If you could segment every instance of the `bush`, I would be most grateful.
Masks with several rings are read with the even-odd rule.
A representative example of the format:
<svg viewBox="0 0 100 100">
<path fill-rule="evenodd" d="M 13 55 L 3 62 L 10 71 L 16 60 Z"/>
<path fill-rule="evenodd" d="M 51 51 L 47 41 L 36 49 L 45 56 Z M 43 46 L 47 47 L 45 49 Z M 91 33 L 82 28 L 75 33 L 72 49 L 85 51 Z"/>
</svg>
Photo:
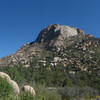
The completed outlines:
<svg viewBox="0 0 100 100">
<path fill-rule="evenodd" d="M 94 89 L 89 87 L 85 88 L 77 87 L 65 87 L 67 88 L 62 88 L 58 90 L 59 92 L 62 96 L 63 100 L 75 100 L 73 99 L 80 100 L 88 100 L 86 99 L 90 100 L 92 97 L 92 99 L 96 97 L 96 96 L 100 94 L 97 93 L 99 92 Z"/>
<path fill-rule="evenodd" d="M 61 100 L 61 95 L 59 94 L 58 93 L 56 90 L 46 90 L 44 93 L 45 100 Z"/>
<path fill-rule="evenodd" d="M 21 93 L 18 98 L 20 100 L 37 100 L 35 98 L 31 93 L 27 92 L 21 92 Z"/>
</svg>

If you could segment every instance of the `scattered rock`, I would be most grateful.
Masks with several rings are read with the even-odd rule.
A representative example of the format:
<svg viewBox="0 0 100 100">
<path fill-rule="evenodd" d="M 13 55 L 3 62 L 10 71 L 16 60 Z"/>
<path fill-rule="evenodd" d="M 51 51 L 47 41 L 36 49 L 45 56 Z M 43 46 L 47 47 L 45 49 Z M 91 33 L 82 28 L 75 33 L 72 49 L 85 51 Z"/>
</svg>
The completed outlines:
<svg viewBox="0 0 100 100">
<path fill-rule="evenodd" d="M 56 62 L 60 61 L 60 57 L 54 57 L 54 62 Z"/>
</svg>

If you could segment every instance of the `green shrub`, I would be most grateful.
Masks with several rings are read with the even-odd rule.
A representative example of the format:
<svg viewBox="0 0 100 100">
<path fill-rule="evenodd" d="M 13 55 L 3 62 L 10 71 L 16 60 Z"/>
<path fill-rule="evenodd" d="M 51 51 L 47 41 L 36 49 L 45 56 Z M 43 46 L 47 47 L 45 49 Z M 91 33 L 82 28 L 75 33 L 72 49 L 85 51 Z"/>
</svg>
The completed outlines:
<svg viewBox="0 0 100 100">
<path fill-rule="evenodd" d="M 9 72 L 7 73 L 11 76 L 11 80 L 12 79 L 19 83 L 22 82 L 20 81 L 24 79 L 23 78 L 17 67 L 9 67 L 7 71 Z"/>
<path fill-rule="evenodd" d="M 61 95 L 56 92 L 58 91 L 51 90 L 50 91 L 46 91 L 44 95 L 45 99 L 46 100 L 61 100 Z"/>
<path fill-rule="evenodd" d="M 35 98 L 31 93 L 27 92 L 21 92 L 19 96 L 19 100 L 37 100 Z"/>
</svg>

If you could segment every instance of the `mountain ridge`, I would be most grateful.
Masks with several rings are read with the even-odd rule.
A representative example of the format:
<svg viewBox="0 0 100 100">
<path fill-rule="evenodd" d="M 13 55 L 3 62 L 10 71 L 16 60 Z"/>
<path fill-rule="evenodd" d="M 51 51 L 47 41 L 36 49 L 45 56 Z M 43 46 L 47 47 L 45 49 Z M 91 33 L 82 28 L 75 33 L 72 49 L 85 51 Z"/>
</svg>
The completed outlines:
<svg viewBox="0 0 100 100">
<path fill-rule="evenodd" d="M 44 62 L 41 64 L 45 65 L 45 63 L 43 63 L 49 59 L 47 58 L 51 58 L 49 60 L 50 64 L 51 64 L 53 60 L 53 65 L 57 65 L 54 63 L 58 62 L 59 63 L 63 63 L 64 66 L 68 66 L 66 65 L 72 63 L 72 58 L 74 59 L 76 63 L 81 62 L 80 59 L 77 55 L 79 54 L 81 57 L 81 55 L 85 55 L 84 52 L 91 55 L 92 54 L 88 53 L 90 48 L 91 48 L 90 52 L 94 52 L 93 45 L 96 50 L 97 50 L 97 47 L 99 47 L 100 45 L 100 39 L 95 38 L 94 36 L 90 34 L 86 34 L 83 30 L 76 28 L 71 27 L 57 24 L 52 24 L 42 30 L 36 40 L 33 42 L 26 44 L 19 49 L 18 51 L 11 55 L 6 57 L 1 58 L 0 61 L 0 66 L 15 66 L 20 64 L 25 66 L 23 67 L 28 67 L 30 66 L 30 62 L 35 59 L 38 59 L 39 62 Z M 70 57 L 74 53 L 76 53 L 76 55 L 73 55 L 78 57 L 77 59 L 74 57 Z M 64 61 L 62 60 L 61 62 L 61 59 L 68 59 Z M 83 57 L 82 57 L 83 60 L 87 59 Z M 96 47 L 94 46 L 98 46 Z M 79 60 L 77 60 L 78 58 Z M 71 59 L 71 63 L 70 61 Z M 97 51 L 96 52 L 97 54 Z"/>
</svg>

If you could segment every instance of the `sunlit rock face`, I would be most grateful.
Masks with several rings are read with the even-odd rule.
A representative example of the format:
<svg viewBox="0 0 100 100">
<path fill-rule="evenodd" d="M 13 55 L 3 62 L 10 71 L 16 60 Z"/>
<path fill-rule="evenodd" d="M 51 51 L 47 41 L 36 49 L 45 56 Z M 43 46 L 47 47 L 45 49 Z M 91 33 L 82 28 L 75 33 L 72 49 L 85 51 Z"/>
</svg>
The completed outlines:
<svg viewBox="0 0 100 100">
<path fill-rule="evenodd" d="M 58 33 L 64 36 L 62 37 L 66 37 L 64 38 L 69 37 L 73 36 L 78 35 L 78 33 L 76 29 L 71 27 L 67 26 L 56 25 L 56 27 L 54 31 L 56 32 L 60 32 Z"/>
<path fill-rule="evenodd" d="M 41 43 L 42 42 L 47 42 L 56 38 L 59 38 L 57 39 L 62 40 L 63 38 L 63 40 L 69 37 L 75 36 L 79 34 L 78 33 L 77 29 L 67 26 L 65 26 L 57 24 L 52 24 L 50 25 L 41 31 L 36 41 Z"/>
<path fill-rule="evenodd" d="M 68 45 L 73 43 L 74 41 L 81 40 L 85 37 L 85 33 L 81 30 L 76 28 L 71 27 L 57 24 L 52 24 L 50 25 L 41 31 L 36 41 L 36 42 L 40 43 L 44 43 L 48 45 L 45 46 L 50 47 L 59 47 L 63 46 L 64 47 L 68 46 Z"/>
</svg>

